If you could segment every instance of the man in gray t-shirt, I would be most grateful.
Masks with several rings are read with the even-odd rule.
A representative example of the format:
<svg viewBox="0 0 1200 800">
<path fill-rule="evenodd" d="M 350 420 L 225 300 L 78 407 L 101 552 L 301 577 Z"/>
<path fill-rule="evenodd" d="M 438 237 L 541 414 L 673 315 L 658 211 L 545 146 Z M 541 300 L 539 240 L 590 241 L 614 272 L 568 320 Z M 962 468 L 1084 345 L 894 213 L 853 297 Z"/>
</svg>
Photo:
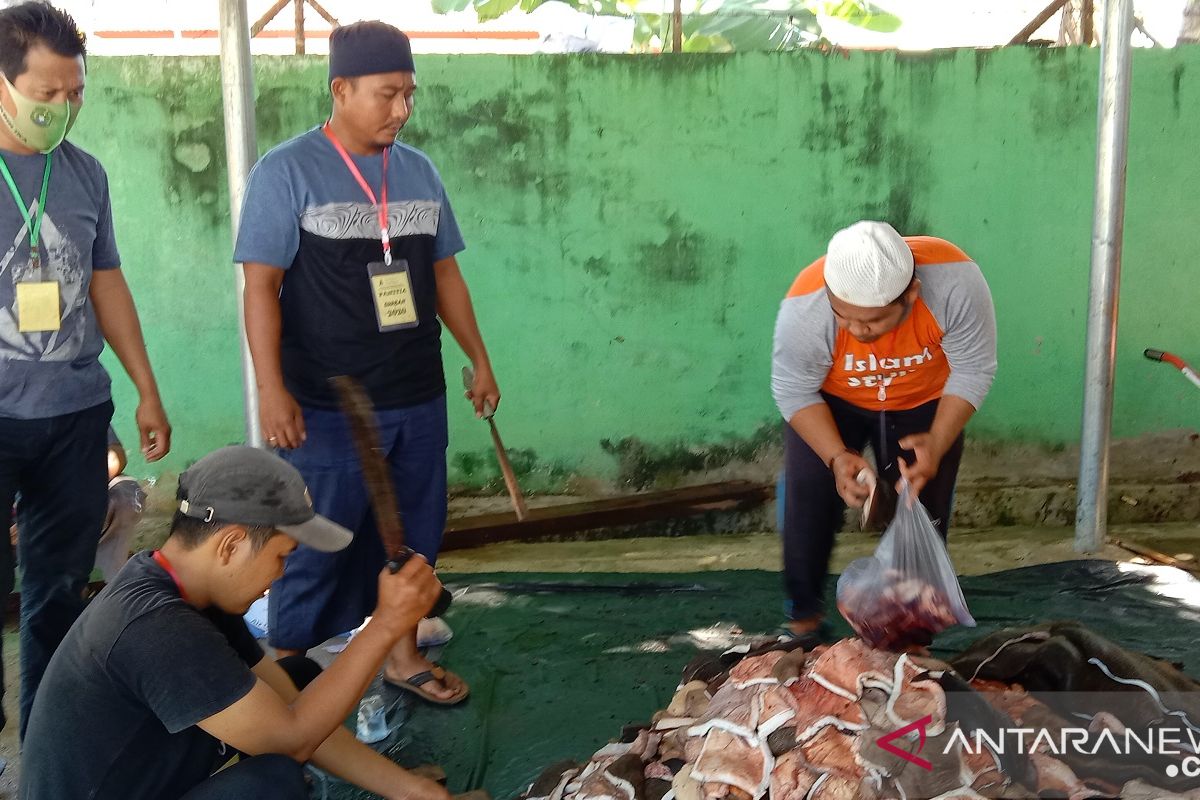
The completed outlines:
<svg viewBox="0 0 1200 800">
<path fill-rule="evenodd" d="M 784 524 L 783 529 L 785 583 L 789 597 L 789 629 L 811 649 L 832 634 L 824 622 L 824 591 L 834 538 L 846 506 L 864 507 L 873 481 L 885 486 L 903 479 L 929 512 L 943 540 L 947 535 L 953 495 L 963 448 L 963 429 L 989 393 L 997 367 L 995 312 L 988 285 L 978 265 L 954 243 L 932 236 L 902 236 L 887 223 L 863 220 L 833 235 L 826 254 L 799 273 L 777 315 L 772 362 L 772 392 L 785 424 Z M 874 469 L 860 451 L 869 443 L 875 455 Z"/>
<path fill-rule="evenodd" d="M 170 431 L 144 345 L 136 310 L 123 276 L 114 237 L 107 177 L 99 162 L 64 139 L 83 102 L 85 40 L 70 16 L 42 2 L 25 2 L 0 11 L 0 172 L 6 185 L 0 191 L 0 295 L 0 514 L 4 523 L 19 492 L 19 551 L 22 570 L 20 715 L 22 736 L 33 698 L 50 657 L 82 609 L 82 593 L 91 570 L 107 506 L 107 430 L 112 413 L 109 377 L 98 360 L 106 340 L 122 363 L 141 396 L 136 413 L 143 454 L 151 462 L 169 452 Z M 13 549 L 0 546 L 0 598 L 13 591 Z"/>
</svg>

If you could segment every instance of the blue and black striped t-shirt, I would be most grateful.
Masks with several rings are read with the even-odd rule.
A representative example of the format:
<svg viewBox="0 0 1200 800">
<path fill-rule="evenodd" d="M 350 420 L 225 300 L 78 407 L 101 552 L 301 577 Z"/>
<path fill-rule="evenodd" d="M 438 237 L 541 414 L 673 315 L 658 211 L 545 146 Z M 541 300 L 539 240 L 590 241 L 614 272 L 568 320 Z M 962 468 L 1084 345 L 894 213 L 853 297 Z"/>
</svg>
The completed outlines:
<svg viewBox="0 0 1200 800">
<path fill-rule="evenodd" d="M 270 150 L 256 165 L 249 176 L 234 258 L 239 263 L 260 263 L 286 270 L 280 297 L 282 317 L 281 360 L 286 387 L 303 407 L 337 408 L 337 400 L 327 380 L 334 375 L 351 375 L 362 382 L 377 408 L 400 408 L 429 401 L 446 391 L 440 347 L 440 325 L 436 317 L 436 278 L 433 264 L 464 250 L 464 243 L 438 172 L 426 155 L 399 142 L 390 148 L 387 173 L 389 230 L 394 263 L 407 262 L 419 325 L 380 333 L 367 265 L 383 260 L 377 211 L 319 126 Z M 382 155 L 350 157 L 378 197 L 381 189 Z"/>
</svg>

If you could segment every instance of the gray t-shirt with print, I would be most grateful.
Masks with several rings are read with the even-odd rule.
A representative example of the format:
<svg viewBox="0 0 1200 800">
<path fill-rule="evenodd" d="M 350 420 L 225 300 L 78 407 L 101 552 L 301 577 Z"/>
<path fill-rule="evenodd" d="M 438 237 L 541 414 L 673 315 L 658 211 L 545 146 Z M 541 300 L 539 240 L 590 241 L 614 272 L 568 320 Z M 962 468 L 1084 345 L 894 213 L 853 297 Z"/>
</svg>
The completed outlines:
<svg viewBox="0 0 1200 800">
<path fill-rule="evenodd" d="M 41 275 L 34 270 L 30 252 L 29 227 L 6 186 L 0 185 L 0 417 L 27 419 L 53 417 L 90 408 L 110 400 L 110 378 L 98 359 L 104 345 L 89 296 L 93 270 L 113 269 L 121 266 L 113 229 L 108 182 L 104 169 L 94 157 L 66 141 L 51 154 L 53 162 L 40 234 Z M 38 280 L 58 283 L 61 323 L 58 331 L 21 332 L 16 284 Z M 31 215 L 37 207 L 46 159 L 42 154 L 22 155 L 0 151 Z"/>
</svg>

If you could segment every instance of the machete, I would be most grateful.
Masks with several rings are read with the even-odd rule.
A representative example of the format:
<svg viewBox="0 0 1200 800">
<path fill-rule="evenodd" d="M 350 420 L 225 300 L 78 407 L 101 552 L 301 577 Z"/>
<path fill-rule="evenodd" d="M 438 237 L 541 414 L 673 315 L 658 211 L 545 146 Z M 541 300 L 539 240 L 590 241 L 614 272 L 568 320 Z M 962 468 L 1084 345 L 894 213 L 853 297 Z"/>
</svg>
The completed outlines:
<svg viewBox="0 0 1200 800">
<path fill-rule="evenodd" d="M 379 534 L 388 555 L 387 567 L 394 575 L 416 552 L 404 544 L 404 531 L 390 470 L 384 458 L 375 422 L 374 409 L 366 392 L 357 381 L 347 376 L 335 376 L 330 379 L 338 394 L 342 411 L 346 416 L 351 436 L 355 444 Z M 452 600 L 451 592 L 443 587 L 441 595 L 427 616 L 438 617 L 446 611 Z"/>
</svg>

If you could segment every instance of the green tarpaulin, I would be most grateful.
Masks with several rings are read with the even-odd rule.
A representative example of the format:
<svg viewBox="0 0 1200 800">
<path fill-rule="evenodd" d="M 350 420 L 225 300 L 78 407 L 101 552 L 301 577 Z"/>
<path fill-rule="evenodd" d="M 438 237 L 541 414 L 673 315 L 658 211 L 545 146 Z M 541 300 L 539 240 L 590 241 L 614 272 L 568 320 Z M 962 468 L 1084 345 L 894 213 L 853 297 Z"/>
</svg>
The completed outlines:
<svg viewBox="0 0 1200 800">
<path fill-rule="evenodd" d="M 398 741 L 388 752 L 402 764 L 438 763 L 446 769 L 453 793 L 483 787 L 499 800 L 509 800 L 522 792 L 543 768 L 562 759 L 584 760 L 631 723 L 643 722 L 670 701 L 684 665 L 702 650 L 725 649 L 737 634 L 777 633 L 783 618 L 781 575 L 773 572 L 745 571 L 666 575 L 562 574 L 498 574 L 442 577 L 459 595 L 446 618 L 456 632 L 442 663 L 471 682 L 473 695 L 461 707 L 445 708 L 412 701 Z M 1053 620 L 1078 620 L 1125 647 L 1182 663 L 1191 675 L 1200 675 L 1200 653 L 1194 645 L 1200 626 L 1200 581 L 1176 569 L 1113 564 L 1105 561 L 1075 561 L 961 579 L 977 628 L 948 630 L 933 645 L 934 656 L 949 657 L 994 629 Z M 343 800 L 370 796 L 335 785 L 329 795 Z"/>
</svg>

